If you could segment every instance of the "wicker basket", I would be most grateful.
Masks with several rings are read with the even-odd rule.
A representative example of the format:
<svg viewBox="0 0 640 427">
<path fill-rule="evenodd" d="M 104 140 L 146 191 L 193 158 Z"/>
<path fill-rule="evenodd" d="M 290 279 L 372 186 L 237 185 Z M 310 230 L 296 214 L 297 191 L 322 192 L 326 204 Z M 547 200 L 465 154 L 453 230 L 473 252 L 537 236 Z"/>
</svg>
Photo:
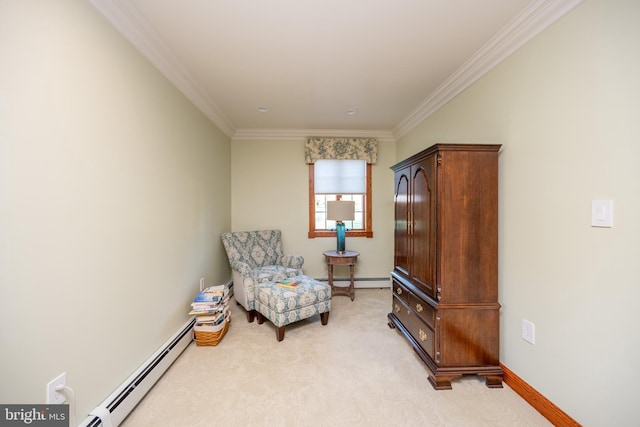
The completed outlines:
<svg viewBox="0 0 640 427">
<path fill-rule="evenodd" d="M 217 346 L 222 339 L 226 333 L 229 327 L 229 322 L 225 320 L 223 323 L 223 327 L 218 331 L 213 332 L 207 331 L 199 331 L 194 329 L 193 333 L 195 342 L 197 346 Z"/>
</svg>

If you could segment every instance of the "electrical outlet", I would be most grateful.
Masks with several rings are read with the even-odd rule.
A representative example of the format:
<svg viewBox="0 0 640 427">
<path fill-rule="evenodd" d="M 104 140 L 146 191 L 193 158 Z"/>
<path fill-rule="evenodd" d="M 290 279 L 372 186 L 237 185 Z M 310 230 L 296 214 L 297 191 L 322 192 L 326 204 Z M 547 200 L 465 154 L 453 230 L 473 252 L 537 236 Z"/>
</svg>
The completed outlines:
<svg viewBox="0 0 640 427">
<path fill-rule="evenodd" d="M 204 291 L 203 290 L 205 286 L 205 279 L 203 276 L 200 280 L 200 291 Z"/>
<path fill-rule="evenodd" d="M 522 323 L 522 339 L 532 344 L 535 344 L 535 327 L 533 323 L 523 318 Z"/>
<path fill-rule="evenodd" d="M 58 387 L 62 387 L 66 386 L 66 373 L 63 373 L 57 377 L 53 380 L 48 383 L 47 385 L 46 404 L 63 404 L 66 400 L 66 396 L 62 390 L 58 391 L 55 389 Z"/>
</svg>

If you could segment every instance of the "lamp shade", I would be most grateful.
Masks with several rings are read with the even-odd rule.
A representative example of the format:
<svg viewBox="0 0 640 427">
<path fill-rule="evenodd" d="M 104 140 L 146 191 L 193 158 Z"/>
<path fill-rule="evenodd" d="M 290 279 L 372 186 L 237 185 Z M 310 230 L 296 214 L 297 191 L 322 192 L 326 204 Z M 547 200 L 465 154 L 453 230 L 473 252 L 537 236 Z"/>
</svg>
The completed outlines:
<svg viewBox="0 0 640 427">
<path fill-rule="evenodd" d="M 327 201 L 327 219 L 337 221 L 354 220 L 355 212 L 355 201 Z"/>
</svg>

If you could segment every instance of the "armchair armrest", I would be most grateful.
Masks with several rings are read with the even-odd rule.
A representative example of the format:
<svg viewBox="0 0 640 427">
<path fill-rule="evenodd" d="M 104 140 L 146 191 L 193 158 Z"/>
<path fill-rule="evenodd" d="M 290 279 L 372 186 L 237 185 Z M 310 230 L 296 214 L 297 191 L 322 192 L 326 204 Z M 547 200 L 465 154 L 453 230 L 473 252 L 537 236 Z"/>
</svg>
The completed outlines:
<svg viewBox="0 0 640 427">
<path fill-rule="evenodd" d="M 301 269 L 304 263 L 304 257 L 300 255 L 284 255 L 282 258 L 281 262 L 283 266 L 291 268 L 300 269 Z"/>
<path fill-rule="evenodd" d="M 231 268 L 236 271 L 237 271 L 243 276 L 251 276 L 251 272 L 252 270 L 249 264 L 239 261 L 233 261 L 231 264 Z"/>
</svg>

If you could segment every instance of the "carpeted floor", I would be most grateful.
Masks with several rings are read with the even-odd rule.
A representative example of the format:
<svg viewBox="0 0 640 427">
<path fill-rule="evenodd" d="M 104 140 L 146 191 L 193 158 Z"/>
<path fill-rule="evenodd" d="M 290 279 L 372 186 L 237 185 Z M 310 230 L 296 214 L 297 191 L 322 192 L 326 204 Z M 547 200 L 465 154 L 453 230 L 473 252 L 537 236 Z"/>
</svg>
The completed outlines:
<svg viewBox="0 0 640 427">
<path fill-rule="evenodd" d="M 426 368 L 403 337 L 394 329 L 388 328 L 386 316 L 391 306 L 391 289 L 357 289 L 355 301 L 343 296 L 334 296 L 328 325 L 321 326 L 319 315 L 286 327 L 285 340 L 277 343 L 274 326 L 268 321 L 261 325 L 246 322 L 245 312 L 232 299 L 232 320 L 228 333 L 217 347 L 197 347 L 193 342 L 121 425 L 125 427 L 202 426 L 275 427 L 336 426 L 491 426 L 551 426 L 548 421 L 506 385 L 501 389 L 488 389 L 480 378 L 472 376 L 455 380 L 451 391 L 435 391 L 428 382 Z"/>
</svg>

